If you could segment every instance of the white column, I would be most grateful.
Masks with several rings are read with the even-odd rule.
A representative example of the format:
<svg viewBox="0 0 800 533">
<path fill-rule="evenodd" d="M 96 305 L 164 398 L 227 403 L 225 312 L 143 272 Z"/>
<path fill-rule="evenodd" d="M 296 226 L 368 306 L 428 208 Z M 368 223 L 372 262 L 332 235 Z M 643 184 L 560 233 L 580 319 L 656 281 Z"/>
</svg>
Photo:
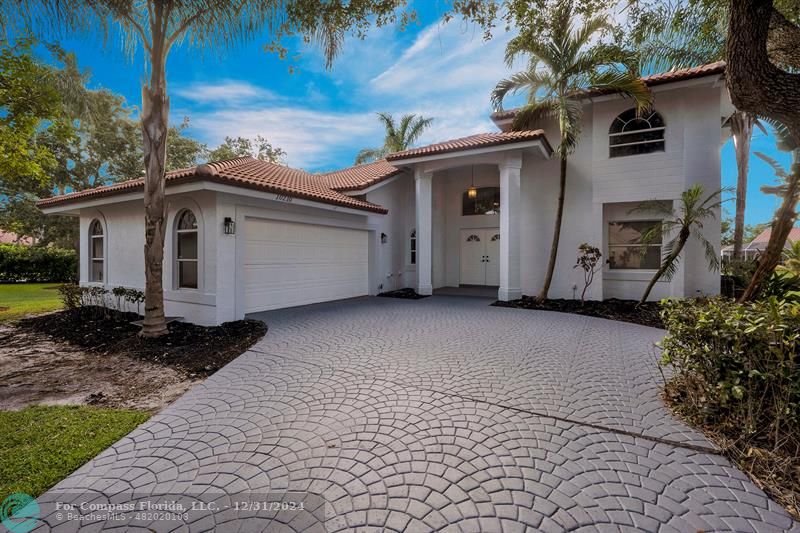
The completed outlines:
<svg viewBox="0 0 800 533">
<path fill-rule="evenodd" d="M 415 169 L 416 205 L 416 240 L 417 252 L 416 256 L 417 278 L 417 292 L 422 295 L 432 295 L 432 173 L 423 172 L 419 169 Z"/>
<path fill-rule="evenodd" d="M 520 155 L 508 156 L 499 166 L 500 178 L 500 285 L 497 298 L 502 301 L 507 301 L 521 298 L 520 267 L 520 179 L 522 160 Z"/>
</svg>

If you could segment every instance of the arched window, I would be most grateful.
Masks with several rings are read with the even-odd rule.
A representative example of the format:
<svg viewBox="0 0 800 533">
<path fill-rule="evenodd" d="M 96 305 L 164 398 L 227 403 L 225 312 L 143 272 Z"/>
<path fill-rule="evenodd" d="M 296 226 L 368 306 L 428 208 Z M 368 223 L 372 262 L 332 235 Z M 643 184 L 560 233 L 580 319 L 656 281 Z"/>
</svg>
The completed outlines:
<svg viewBox="0 0 800 533">
<path fill-rule="evenodd" d="M 416 243 L 416 231 L 415 229 L 410 232 L 410 262 L 411 266 L 416 264 L 416 254 L 417 250 Z"/>
<path fill-rule="evenodd" d="M 89 229 L 89 254 L 90 258 L 89 273 L 89 281 L 96 282 L 103 282 L 104 278 L 104 234 L 103 227 L 100 221 L 96 219 L 91 222 Z"/>
<path fill-rule="evenodd" d="M 665 126 L 662 116 L 654 111 L 645 112 L 638 117 L 635 109 L 630 109 L 617 116 L 611 125 L 609 132 L 609 154 L 610 158 L 633 155 L 644 154 L 665 150 Z"/>
<path fill-rule="evenodd" d="M 185 288 L 198 289 L 198 268 L 199 264 L 198 257 L 198 226 L 196 216 L 189 210 L 184 210 L 177 216 L 176 233 L 176 259 L 177 283 L 179 288 Z"/>
<path fill-rule="evenodd" d="M 471 189 L 474 191 L 472 195 L 469 190 L 465 191 L 462 196 L 462 216 L 481 215 L 494 215 L 499 214 L 500 204 L 500 187 L 481 187 L 476 189 Z"/>
</svg>

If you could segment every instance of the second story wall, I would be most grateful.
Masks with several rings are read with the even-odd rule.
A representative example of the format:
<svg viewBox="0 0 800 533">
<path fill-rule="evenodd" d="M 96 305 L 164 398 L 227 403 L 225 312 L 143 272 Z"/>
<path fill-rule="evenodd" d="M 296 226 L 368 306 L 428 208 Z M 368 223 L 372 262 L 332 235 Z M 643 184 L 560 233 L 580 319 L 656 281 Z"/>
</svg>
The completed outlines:
<svg viewBox="0 0 800 533">
<path fill-rule="evenodd" d="M 594 128 L 592 132 L 593 200 L 598 203 L 619 202 L 634 202 L 657 198 L 677 198 L 691 183 L 719 182 L 718 155 L 720 148 L 720 128 L 721 122 L 720 87 L 684 87 L 655 93 L 654 108 L 663 118 L 665 125 L 665 150 L 647 154 L 609 157 L 609 128 L 618 115 L 632 107 L 629 100 L 616 99 L 598 101 L 592 107 Z"/>
</svg>

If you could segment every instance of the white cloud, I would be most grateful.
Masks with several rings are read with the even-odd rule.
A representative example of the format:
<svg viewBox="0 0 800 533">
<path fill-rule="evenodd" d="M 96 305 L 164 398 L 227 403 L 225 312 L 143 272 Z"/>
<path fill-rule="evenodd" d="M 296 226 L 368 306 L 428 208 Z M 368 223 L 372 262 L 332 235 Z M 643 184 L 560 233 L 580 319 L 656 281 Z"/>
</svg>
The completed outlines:
<svg viewBox="0 0 800 533">
<path fill-rule="evenodd" d="M 288 154 L 286 163 L 293 167 L 313 170 L 331 166 L 332 156 L 349 152 L 355 142 L 357 146 L 369 145 L 379 133 L 379 127 L 371 113 L 354 114 L 316 111 L 297 107 L 262 107 L 225 108 L 193 116 L 191 126 L 193 130 L 201 132 L 203 140 L 211 146 L 220 144 L 226 135 L 252 138 L 262 134 L 275 146 L 283 148 Z"/>
<path fill-rule="evenodd" d="M 234 102 L 240 102 L 253 99 L 276 99 L 277 95 L 273 92 L 245 81 L 229 80 L 221 80 L 215 83 L 205 82 L 199 82 L 177 87 L 173 92 L 178 96 L 197 103 L 208 103 L 223 104 Z"/>
<path fill-rule="evenodd" d="M 490 110 L 489 95 L 496 82 L 510 73 L 504 62 L 504 48 L 511 36 L 498 31 L 491 41 L 485 42 L 480 31 L 457 21 L 446 24 L 436 23 L 422 29 L 409 44 L 407 36 L 391 27 L 381 28 L 369 34 L 365 41 L 350 40 L 330 73 L 321 69 L 318 55 L 306 57 L 304 68 L 318 76 L 326 76 L 335 88 L 322 93 L 312 80 L 299 95 L 283 97 L 245 81 L 225 80 L 218 83 L 198 83 L 178 89 L 177 94 L 201 107 L 190 111 L 192 131 L 211 146 L 219 145 L 225 135 L 252 137 L 260 134 L 287 151 L 289 165 L 313 170 L 337 168 L 350 163 L 360 148 L 380 145 L 384 133 L 375 115 L 379 111 L 386 111 L 398 116 L 405 113 L 415 113 L 434 118 L 433 125 L 419 142 L 425 144 L 495 129 L 489 118 Z M 333 111 L 317 109 L 334 104 Z"/>
</svg>

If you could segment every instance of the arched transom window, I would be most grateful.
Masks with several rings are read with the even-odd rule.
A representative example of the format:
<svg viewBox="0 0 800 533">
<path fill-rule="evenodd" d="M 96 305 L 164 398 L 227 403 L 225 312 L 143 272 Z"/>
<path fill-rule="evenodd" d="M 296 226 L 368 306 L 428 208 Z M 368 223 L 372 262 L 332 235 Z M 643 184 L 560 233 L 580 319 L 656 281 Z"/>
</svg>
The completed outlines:
<svg viewBox="0 0 800 533">
<path fill-rule="evenodd" d="M 96 219 L 91 222 L 89 230 L 89 249 L 90 255 L 89 276 L 89 280 L 93 282 L 103 282 L 104 278 L 104 234 L 103 227 L 100 221 Z"/>
<path fill-rule="evenodd" d="M 176 229 L 176 257 L 177 283 L 179 288 L 189 288 L 194 289 L 198 288 L 198 267 L 199 263 L 198 244 L 198 228 L 197 219 L 191 210 L 185 210 L 178 214 Z"/>
<path fill-rule="evenodd" d="M 638 116 L 634 108 L 621 113 L 612 123 L 609 132 L 609 156 L 613 158 L 632 155 L 645 154 L 665 150 L 665 126 L 662 116 L 654 111 L 647 111 Z"/>
</svg>

